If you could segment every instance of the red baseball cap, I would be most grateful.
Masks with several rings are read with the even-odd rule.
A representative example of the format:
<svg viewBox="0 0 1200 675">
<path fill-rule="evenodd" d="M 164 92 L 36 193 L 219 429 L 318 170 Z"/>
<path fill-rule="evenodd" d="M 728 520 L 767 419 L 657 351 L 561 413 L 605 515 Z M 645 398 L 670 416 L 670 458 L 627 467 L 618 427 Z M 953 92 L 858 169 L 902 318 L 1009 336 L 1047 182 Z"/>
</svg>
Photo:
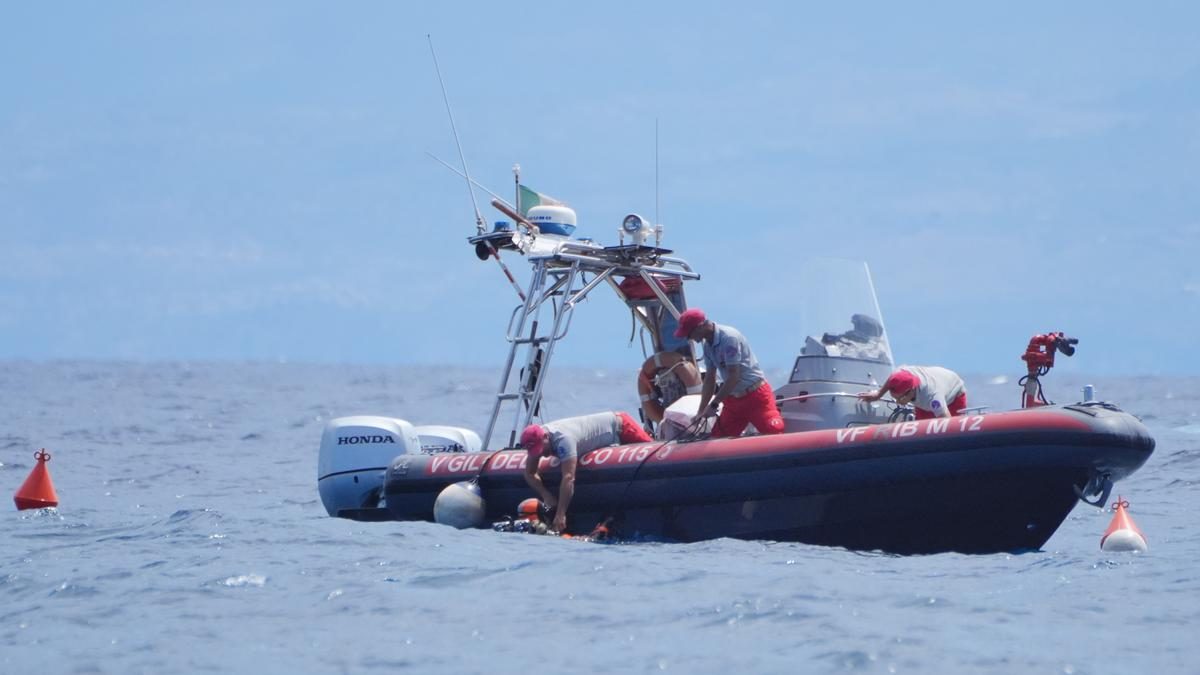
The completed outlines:
<svg viewBox="0 0 1200 675">
<path fill-rule="evenodd" d="M 893 396 L 903 396 L 918 386 L 919 380 L 916 375 L 906 370 L 901 369 L 893 372 L 886 381 L 884 387 L 887 391 L 891 392 Z"/>
<path fill-rule="evenodd" d="M 704 312 L 698 308 L 693 308 L 685 310 L 679 317 L 677 329 L 673 332 L 676 338 L 687 338 L 695 328 L 702 324 L 706 321 L 706 316 Z"/>
<path fill-rule="evenodd" d="M 521 435 L 521 447 L 530 452 L 536 453 L 540 453 L 544 448 L 547 436 L 545 429 L 541 426 L 536 424 L 531 424 L 524 429 Z"/>
</svg>

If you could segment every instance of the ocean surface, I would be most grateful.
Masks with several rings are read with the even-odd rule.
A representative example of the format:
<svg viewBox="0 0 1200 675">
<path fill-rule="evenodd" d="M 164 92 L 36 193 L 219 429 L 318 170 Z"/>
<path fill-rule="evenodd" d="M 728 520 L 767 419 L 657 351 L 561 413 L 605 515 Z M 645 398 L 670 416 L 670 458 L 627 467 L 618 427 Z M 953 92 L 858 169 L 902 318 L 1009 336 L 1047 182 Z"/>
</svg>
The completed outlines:
<svg viewBox="0 0 1200 675">
<path fill-rule="evenodd" d="M 822 673 L 1200 673 L 1200 378 L 1044 378 L 1050 399 L 1075 400 L 1083 383 L 1147 421 L 1159 445 L 1143 469 L 1116 487 L 1151 543 L 1149 553 L 1103 554 L 1098 542 L 1112 514 L 1080 503 L 1043 550 L 1021 554 L 898 556 L 766 541 L 599 544 L 489 531 L 459 531 L 429 523 L 360 523 L 327 517 L 316 492 L 316 453 L 324 422 L 347 414 L 376 414 L 483 429 L 499 373 L 483 369 L 211 363 L 0 362 L 0 485 L 7 501 L 35 464 L 32 453 L 45 446 L 61 507 L 38 511 L 0 510 L 0 673 L 358 673 L 381 672 L 525 673 Z M 552 417 L 637 405 L 632 372 L 558 370 L 545 413 Z M 972 402 L 1007 409 L 1020 403 L 1015 378 L 967 377 Z"/>
</svg>

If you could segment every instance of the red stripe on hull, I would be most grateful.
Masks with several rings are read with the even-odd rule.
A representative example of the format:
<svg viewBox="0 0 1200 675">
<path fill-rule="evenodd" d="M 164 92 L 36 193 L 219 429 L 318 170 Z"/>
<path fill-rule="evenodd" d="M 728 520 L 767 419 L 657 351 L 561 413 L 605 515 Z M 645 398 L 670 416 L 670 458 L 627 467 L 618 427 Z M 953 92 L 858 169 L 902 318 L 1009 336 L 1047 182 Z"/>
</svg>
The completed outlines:
<svg viewBox="0 0 1200 675">
<path fill-rule="evenodd" d="M 647 460 L 654 463 L 677 463 L 729 459 L 740 457 L 823 450 L 924 439 L 935 439 L 1017 432 L 1087 432 L 1094 428 L 1078 415 L 1060 410 L 1028 410 L 984 415 L 971 415 L 888 424 L 770 435 L 716 439 L 686 443 L 660 442 L 608 447 L 589 452 L 580 458 L 580 471 L 636 466 Z M 426 476 L 474 476 L 484 465 L 489 453 L 435 455 L 423 469 Z M 486 475 L 501 475 L 523 472 L 526 461 L 525 450 L 505 450 L 496 453 L 487 467 Z M 558 458 L 548 457 L 541 460 L 540 468 L 544 471 L 558 467 Z"/>
</svg>

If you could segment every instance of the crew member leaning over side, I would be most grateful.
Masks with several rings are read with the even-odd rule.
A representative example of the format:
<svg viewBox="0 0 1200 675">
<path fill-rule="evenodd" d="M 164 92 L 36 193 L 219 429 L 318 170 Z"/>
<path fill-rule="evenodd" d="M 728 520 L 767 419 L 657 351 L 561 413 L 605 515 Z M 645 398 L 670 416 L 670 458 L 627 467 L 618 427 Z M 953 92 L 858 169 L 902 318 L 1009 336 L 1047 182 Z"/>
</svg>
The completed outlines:
<svg viewBox="0 0 1200 675">
<path fill-rule="evenodd" d="M 566 529 L 566 514 L 574 493 L 575 477 L 579 456 L 597 448 L 626 443 L 649 442 L 653 439 L 625 412 L 602 412 L 589 415 L 561 419 L 542 424 L 531 424 L 524 429 L 521 436 L 521 445 L 527 452 L 524 479 L 548 507 L 556 509 L 552 527 L 560 533 Z M 555 455 L 560 460 L 561 480 L 557 497 L 546 488 L 539 474 L 540 458 Z"/>
<path fill-rule="evenodd" d="M 899 366 L 877 392 L 860 392 L 857 397 L 866 401 L 877 401 L 889 392 L 899 405 L 913 404 L 916 420 L 927 419 L 937 417 L 948 417 L 961 414 L 966 407 L 967 401 L 965 384 L 958 374 L 946 368 L 935 366 Z"/>
</svg>

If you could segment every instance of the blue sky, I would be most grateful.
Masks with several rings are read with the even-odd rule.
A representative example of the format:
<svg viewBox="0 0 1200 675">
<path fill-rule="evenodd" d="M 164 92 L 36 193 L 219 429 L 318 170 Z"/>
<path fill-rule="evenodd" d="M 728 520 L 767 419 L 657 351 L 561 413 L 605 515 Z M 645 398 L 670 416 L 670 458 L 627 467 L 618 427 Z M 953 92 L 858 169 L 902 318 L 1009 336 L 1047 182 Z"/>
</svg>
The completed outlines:
<svg viewBox="0 0 1200 675">
<path fill-rule="evenodd" d="M 620 4 L 382 3 L 135 3 L 7 6 L 0 27 L 0 358 L 216 359 L 496 365 L 506 352 L 501 334 L 515 298 L 496 265 L 477 261 L 465 241 L 474 223 L 463 182 L 424 154 L 457 159 L 425 36 L 432 33 L 473 177 L 508 195 L 513 162 L 521 163 L 525 182 L 574 206 L 582 233 L 610 243 L 625 212 L 655 213 L 654 127 L 659 124 L 660 210 L 666 242 L 704 275 L 689 294 L 716 319 L 740 327 L 768 366 L 787 366 L 800 342 L 777 328 L 790 300 L 789 272 L 813 254 L 858 258 L 870 263 L 898 360 L 942 364 L 968 373 L 1020 373 L 1019 355 L 1031 333 L 1062 329 L 1081 338 L 1080 352 L 1059 367 L 1095 374 L 1200 374 L 1200 40 L 1200 10 L 1192 3 L 1021 3 L 987 10 L 959 3 L 838 7 L 784 2 Z M 559 358 L 572 365 L 637 366 L 641 352 L 628 346 L 629 317 L 615 301 L 591 300 Z"/>
</svg>

